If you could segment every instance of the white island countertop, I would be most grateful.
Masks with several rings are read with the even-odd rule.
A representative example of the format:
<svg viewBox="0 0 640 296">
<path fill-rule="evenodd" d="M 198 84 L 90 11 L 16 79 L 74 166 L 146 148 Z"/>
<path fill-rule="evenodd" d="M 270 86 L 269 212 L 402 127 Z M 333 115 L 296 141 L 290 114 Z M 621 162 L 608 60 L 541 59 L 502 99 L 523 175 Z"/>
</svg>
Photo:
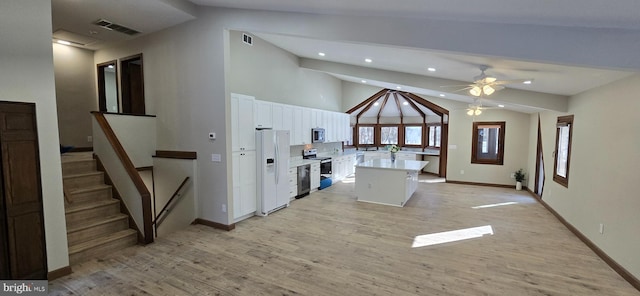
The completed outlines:
<svg viewBox="0 0 640 296">
<path fill-rule="evenodd" d="M 393 162 L 389 159 L 373 159 L 359 164 L 355 165 L 356 168 L 363 168 L 386 169 L 392 170 L 413 171 L 419 171 L 426 166 L 430 162 L 426 161 L 406 160 L 397 160 Z"/>
</svg>

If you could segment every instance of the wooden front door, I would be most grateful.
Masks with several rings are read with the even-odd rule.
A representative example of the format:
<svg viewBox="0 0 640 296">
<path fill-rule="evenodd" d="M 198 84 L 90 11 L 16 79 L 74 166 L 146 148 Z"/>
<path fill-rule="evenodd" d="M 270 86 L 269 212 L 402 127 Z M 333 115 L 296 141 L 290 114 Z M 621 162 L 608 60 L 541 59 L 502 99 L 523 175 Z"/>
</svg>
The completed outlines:
<svg viewBox="0 0 640 296">
<path fill-rule="evenodd" d="M 4 279 L 47 279 L 46 253 L 39 157 L 35 110 L 35 104 L 4 102 L 0 102 L 0 134 L 1 172 L 2 176 L 0 190 L 1 201 L 0 222 L 2 229 L 0 233 L 3 242 L 0 246 L 0 263 L 1 267 L 0 274 Z"/>
</svg>

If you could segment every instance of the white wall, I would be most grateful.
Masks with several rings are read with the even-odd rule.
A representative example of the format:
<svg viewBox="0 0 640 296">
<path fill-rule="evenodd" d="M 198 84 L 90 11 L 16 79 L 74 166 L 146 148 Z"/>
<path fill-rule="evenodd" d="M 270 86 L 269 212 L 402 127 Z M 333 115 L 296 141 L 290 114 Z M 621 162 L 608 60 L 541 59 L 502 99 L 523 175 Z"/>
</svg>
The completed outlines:
<svg viewBox="0 0 640 296">
<path fill-rule="evenodd" d="M 159 237 L 163 237 L 170 233 L 188 227 L 197 217 L 196 192 L 196 161 L 194 160 L 159 158 L 154 158 L 154 165 L 155 193 L 156 211 L 159 213 L 186 176 L 190 178 L 179 193 L 181 195 L 174 200 L 174 205 L 170 208 L 170 212 L 164 216 L 167 217 L 160 223 L 157 232 Z M 153 217 L 157 216 L 156 212 Z"/>
<path fill-rule="evenodd" d="M 230 58 L 229 85 L 230 92 L 250 95 L 259 100 L 269 101 L 293 105 L 336 111 L 341 111 L 342 100 L 341 95 L 341 81 L 327 74 L 300 68 L 298 64 L 298 57 L 275 46 L 253 35 L 253 45 L 247 45 L 242 40 L 242 32 L 236 31 L 229 31 Z"/>
<path fill-rule="evenodd" d="M 98 111 L 98 106 L 95 87 L 96 83 L 96 68 L 93 62 L 93 51 L 83 49 L 59 44 L 53 44 L 53 54 L 55 77 L 55 89 L 56 93 L 60 140 L 63 145 L 69 145 L 77 147 L 91 147 L 92 143 L 87 141 L 87 136 L 91 136 L 91 118 L 90 111 Z"/>
<path fill-rule="evenodd" d="M 14 101 L 35 103 L 36 107 L 44 217 L 48 270 L 53 271 L 69 265 L 62 185 L 62 176 L 59 149 L 58 128 L 52 47 L 51 1 L 2 0 L 0 6 L 0 65 L 0 101 Z"/>
<path fill-rule="evenodd" d="M 109 114 L 105 114 L 105 117 L 133 164 L 136 168 L 153 166 L 153 161 L 152 156 L 155 155 L 156 147 L 156 118 L 149 116 L 121 115 Z"/>
<path fill-rule="evenodd" d="M 640 279 L 640 257 L 637 252 L 640 248 L 640 235 L 638 235 L 640 200 L 635 186 L 640 182 L 640 178 L 636 171 L 640 166 L 640 122 L 637 118 L 637 110 L 640 110 L 640 102 L 637 95 L 640 91 L 640 75 L 635 75 L 629 78 L 571 97 L 569 101 L 569 114 L 574 114 L 574 119 L 568 189 L 553 181 L 553 155 L 556 132 L 555 126 L 557 117 L 566 113 L 546 112 L 541 113 L 542 132 L 546 179 L 543 195 L 543 199 L 570 223 L 617 262 Z M 604 234 L 599 233 L 599 223 L 604 223 Z M 530 146 L 530 156 L 535 154 L 533 142 Z M 535 172 L 535 168 L 529 168 L 529 175 Z M 529 184 L 533 187 L 533 180 L 529 180 Z"/>
</svg>

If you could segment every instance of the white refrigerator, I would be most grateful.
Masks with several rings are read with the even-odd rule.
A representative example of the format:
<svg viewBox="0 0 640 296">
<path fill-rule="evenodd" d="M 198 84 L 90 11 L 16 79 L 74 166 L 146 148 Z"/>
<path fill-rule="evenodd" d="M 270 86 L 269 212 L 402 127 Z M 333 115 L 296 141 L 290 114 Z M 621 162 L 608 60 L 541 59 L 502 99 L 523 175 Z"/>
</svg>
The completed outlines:
<svg viewBox="0 0 640 296">
<path fill-rule="evenodd" d="M 257 184 L 257 208 L 256 215 L 265 216 L 272 212 L 289 206 L 289 190 L 288 175 L 290 156 L 290 132 L 286 130 L 256 130 L 256 154 L 257 164 L 256 168 Z"/>
</svg>

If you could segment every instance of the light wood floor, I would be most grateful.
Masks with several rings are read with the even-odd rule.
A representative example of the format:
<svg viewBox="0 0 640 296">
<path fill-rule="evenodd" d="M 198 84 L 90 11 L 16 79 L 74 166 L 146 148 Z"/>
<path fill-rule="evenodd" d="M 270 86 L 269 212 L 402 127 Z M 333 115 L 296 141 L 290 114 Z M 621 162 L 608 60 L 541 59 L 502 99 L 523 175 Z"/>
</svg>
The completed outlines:
<svg viewBox="0 0 640 296">
<path fill-rule="evenodd" d="M 50 282 L 50 295 L 369 295 L 640 295 L 637 291 L 617 274 L 528 194 L 508 189 L 437 183 L 423 183 L 405 208 L 400 208 L 357 202 L 354 195 L 353 183 L 341 183 L 293 202 L 290 207 L 263 218 L 255 217 L 239 223 L 234 231 L 226 232 L 199 225 L 190 227 L 144 247 L 132 247 L 119 254 L 73 266 L 73 274 Z M 482 226 L 490 225 L 494 234 L 455 242 L 412 248 L 415 236 Z M 475 209 L 471 207 L 509 202 L 516 204 Z"/>
</svg>

